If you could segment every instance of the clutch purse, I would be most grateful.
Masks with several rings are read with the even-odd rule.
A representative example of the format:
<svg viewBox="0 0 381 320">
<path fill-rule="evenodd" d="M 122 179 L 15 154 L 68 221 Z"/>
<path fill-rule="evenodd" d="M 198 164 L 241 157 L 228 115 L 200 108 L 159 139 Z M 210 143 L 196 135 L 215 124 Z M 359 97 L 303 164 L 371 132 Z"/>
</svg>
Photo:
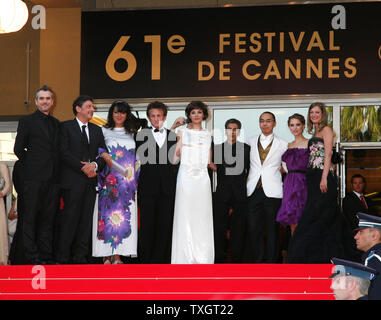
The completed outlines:
<svg viewBox="0 0 381 320">
<path fill-rule="evenodd" d="M 0 190 L 1 192 L 4 188 L 5 184 L 5 180 L 2 176 L 0 179 Z"/>
<path fill-rule="evenodd" d="M 332 153 L 331 161 L 333 164 L 337 164 L 342 162 L 343 160 L 341 153 L 337 151 L 334 149 Z"/>
<path fill-rule="evenodd" d="M 112 160 L 112 164 L 111 168 L 115 170 L 124 176 L 126 176 L 128 171 L 129 170 L 116 162 L 117 161 Z"/>
</svg>

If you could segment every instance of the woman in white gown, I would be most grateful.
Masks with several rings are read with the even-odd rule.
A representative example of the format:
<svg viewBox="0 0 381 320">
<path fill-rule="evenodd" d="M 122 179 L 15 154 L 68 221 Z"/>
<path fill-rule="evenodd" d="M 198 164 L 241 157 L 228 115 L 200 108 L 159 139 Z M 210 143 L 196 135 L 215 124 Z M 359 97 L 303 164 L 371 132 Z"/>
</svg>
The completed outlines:
<svg viewBox="0 0 381 320">
<path fill-rule="evenodd" d="M 208 110 L 206 105 L 200 101 L 193 101 L 187 107 L 185 111 L 189 123 L 186 128 L 179 130 L 175 156 L 175 162 L 180 156 L 180 166 L 177 178 L 173 230 L 171 260 L 171 264 L 209 264 L 214 263 L 214 246 L 211 185 L 207 169 L 209 165 L 215 171 L 215 167 L 211 160 L 211 134 L 206 130 L 202 129 L 202 121 L 208 117 Z"/>
<path fill-rule="evenodd" d="M 5 163 L 0 163 L 0 179 L 3 180 L 0 184 L 0 226 L 0 265 L 8 265 L 8 255 L 9 251 L 8 244 L 8 227 L 7 216 L 5 207 L 5 203 L 6 197 L 9 193 L 11 189 L 11 183 L 9 171 L 8 167 Z"/>
</svg>

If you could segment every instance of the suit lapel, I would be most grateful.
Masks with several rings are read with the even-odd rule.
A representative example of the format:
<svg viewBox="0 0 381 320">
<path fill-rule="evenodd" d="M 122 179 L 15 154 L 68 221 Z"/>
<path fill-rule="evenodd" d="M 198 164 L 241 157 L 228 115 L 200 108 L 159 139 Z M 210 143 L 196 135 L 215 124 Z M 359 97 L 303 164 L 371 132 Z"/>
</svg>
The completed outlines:
<svg viewBox="0 0 381 320">
<path fill-rule="evenodd" d="M 73 119 L 72 122 L 73 129 L 76 134 L 79 135 L 80 139 L 81 137 L 81 130 L 79 125 L 76 119 Z"/>
<path fill-rule="evenodd" d="M 89 135 L 89 143 L 91 147 L 92 142 L 96 141 L 95 140 L 95 132 L 93 127 L 91 123 L 89 121 L 88 125 Z"/>
<path fill-rule="evenodd" d="M 358 204 L 359 208 L 362 208 L 364 210 L 368 210 L 368 208 L 365 208 L 360 198 L 352 191 L 352 194 L 355 199 L 355 200 Z M 367 201 L 365 197 L 364 196 L 364 201 L 365 201 L 367 206 L 369 206 Z"/>
<path fill-rule="evenodd" d="M 93 149 L 97 147 L 96 140 L 96 132 L 92 123 L 88 122 L 87 125 L 88 125 L 89 135 L 89 154 L 91 158 L 91 155 L 98 154 L 97 150 L 95 150 Z"/>
<path fill-rule="evenodd" d="M 256 138 L 255 145 L 255 149 L 254 147 L 255 153 L 255 155 L 257 163 L 261 166 L 262 165 L 261 162 L 260 157 L 258 144 L 260 143 L 260 135 Z"/>
</svg>

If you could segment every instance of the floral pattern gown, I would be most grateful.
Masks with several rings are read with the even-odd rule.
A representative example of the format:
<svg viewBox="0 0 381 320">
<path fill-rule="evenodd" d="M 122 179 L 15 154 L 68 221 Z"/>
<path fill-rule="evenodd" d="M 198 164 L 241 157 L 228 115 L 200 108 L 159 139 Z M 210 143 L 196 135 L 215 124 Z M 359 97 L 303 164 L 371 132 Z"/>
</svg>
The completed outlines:
<svg viewBox="0 0 381 320">
<path fill-rule="evenodd" d="M 324 166 L 325 153 L 324 146 L 324 142 L 322 138 L 314 137 L 309 140 L 308 146 L 309 152 L 309 159 L 306 176 L 307 178 L 307 201 L 301 217 L 289 244 L 286 263 L 330 263 L 330 259 L 334 257 L 353 260 L 355 256 L 355 249 L 353 237 L 351 231 L 347 222 L 341 213 L 338 206 L 338 198 L 337 181 L 332 166 L 327 178 L 327 184 L 328 192 L 322 193 L 320 189 L 320 183 Z"/>
<path fill-rule="evenodd" d="M 117 254 L 119 255 L 137 257 L 137 206 L 136 197 L 137 183 L 140 170 L 140 163 L 136 157 L 135 148 L 135 142 L 131 134 L 126 134 L 124 128 L 118 128 L 110 129 L 102 128 L 108 150 L 114 161 L 128 169 L 126 177 L 114 169 L 106 166 L 104 170 L 98 174 L 98 187 L 99 191 L 95 206 L 93 220 L 93 256 L 98 257 L 104 257 Z"/>
</svg>

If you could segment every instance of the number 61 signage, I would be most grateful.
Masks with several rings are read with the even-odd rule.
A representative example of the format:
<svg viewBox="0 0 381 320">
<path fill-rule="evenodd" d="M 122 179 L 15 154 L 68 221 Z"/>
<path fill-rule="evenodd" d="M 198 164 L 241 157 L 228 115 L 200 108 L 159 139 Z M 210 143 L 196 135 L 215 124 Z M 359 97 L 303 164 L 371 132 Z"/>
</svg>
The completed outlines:
<svg viewBox="0 0 381 320">
<path fill-rule="evenodd" d="M 86 12 L 82 16 L 81 93 L 90 95 L 98 99 L 233 96 L 308 94 L 381 93 L 381 60 L 380 56 L 381 48 L 381 2 L 362 3 L 241 7 L 225 8 L 139 11 Z"/>
<path fill-rule="evenodd" d="M 123 49 L 130 38 L 130 36 L 122 36 L 111 52 L 106 61 L 106 71 L 110 78 L 116 81 L 126 81 L 133 77 L 137 68 L 137 62 L 135 56 L 130 52 Z M 161 35 L 146 35 L 144 38 L 144 42 L 152 44 L 152 55 L 151 80 L 160 80 L 161 71 L 160 67 L 161 63 L 160 59 L 161 55 Z M 174 54 L 182 52 L 184 48 L 185 42 L 184 38 L 177 35 L 175 35 L 170 37 L 167 43 L 167 49 Z M 115 68 L 115 64 L 118 59 L 122 59 L 126 61 L 127 67 L 124 72 L 118 72 Z"/>
</svg>

